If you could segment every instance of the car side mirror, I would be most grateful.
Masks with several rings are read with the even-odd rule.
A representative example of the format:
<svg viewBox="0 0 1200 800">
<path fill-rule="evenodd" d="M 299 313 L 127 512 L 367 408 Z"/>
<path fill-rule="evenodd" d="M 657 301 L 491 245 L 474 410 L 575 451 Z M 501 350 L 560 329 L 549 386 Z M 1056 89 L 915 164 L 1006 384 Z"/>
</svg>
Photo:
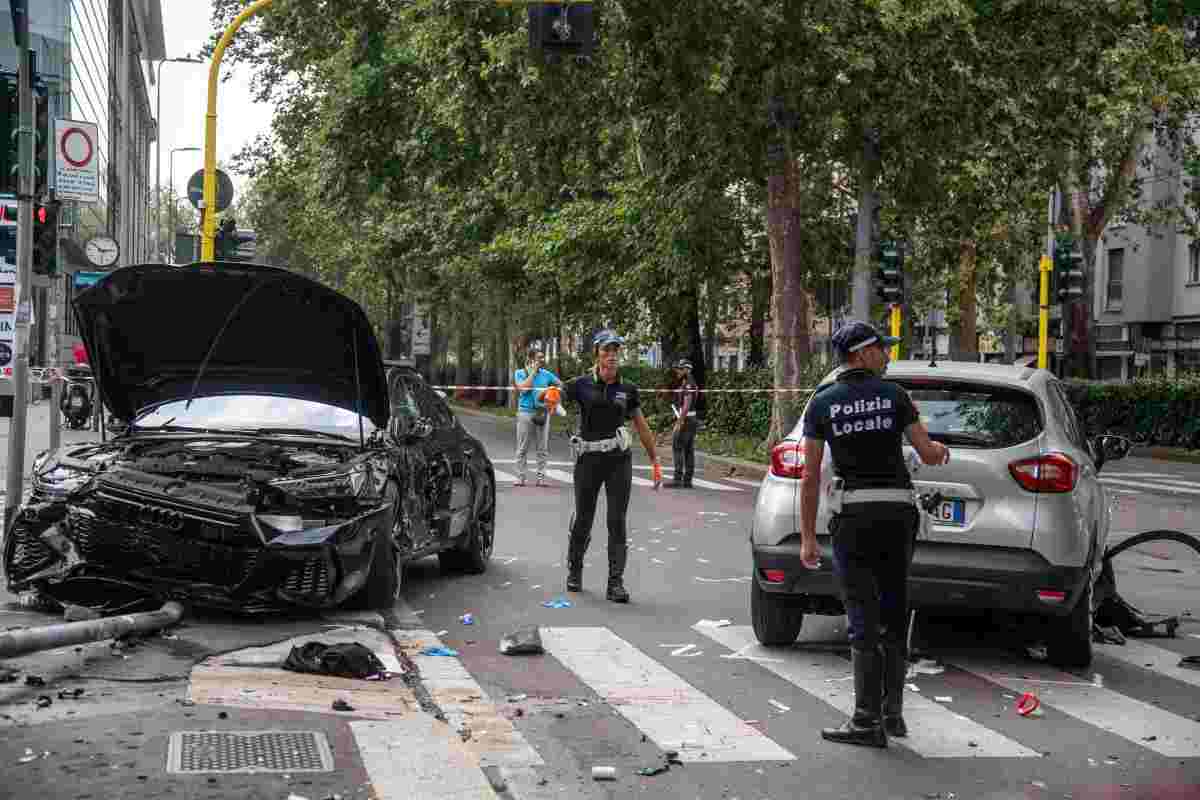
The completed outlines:
<svg viewBox="0 0 1200 800">
<path fill-rule="evenodd" d="M 1099 436 L 1094 440 L 1093 449 L 1101 465 L 1110 461 L 1115 461 L 1126 457 L 1132 446 L 1132 441 L 1123 436 L 1107 434 Z"/>
</svg>

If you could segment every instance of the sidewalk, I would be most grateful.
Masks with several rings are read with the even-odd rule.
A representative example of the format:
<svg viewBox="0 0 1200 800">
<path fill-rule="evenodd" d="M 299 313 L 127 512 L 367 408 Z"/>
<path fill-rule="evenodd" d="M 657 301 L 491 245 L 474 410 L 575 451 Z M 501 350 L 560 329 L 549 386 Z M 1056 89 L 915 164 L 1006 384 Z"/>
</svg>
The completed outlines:
<svg viewBox="0 0 1200 800">
<path fill-rule="evenodd" d="M 50 401 L 44 400 L 28 406 L 23 481 L 25 486 L 29 487 L 29 477 L 32 464 L 37 455 L 49 448 L 49 441 L 51 418 L 57 418 L 58 414 L 52 414 Z M 7 480 L 9 436 L 12 422 L 11 417 L 0 418 L 0 495 L 4 495 L 4 487 Z M 61 429 L 60 441 L 63 445 L 99 440 L 99 433 L 88 430 L 77 431 Z"/>
</svg>

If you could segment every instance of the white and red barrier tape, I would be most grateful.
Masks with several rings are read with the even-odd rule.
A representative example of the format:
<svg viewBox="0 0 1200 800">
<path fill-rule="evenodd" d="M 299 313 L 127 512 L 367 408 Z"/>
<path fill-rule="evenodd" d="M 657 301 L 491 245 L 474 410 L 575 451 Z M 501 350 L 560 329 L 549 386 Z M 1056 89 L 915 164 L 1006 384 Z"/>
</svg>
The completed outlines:
<svg viewBox="0 0 1200 800">
<path fill-rule="evenodd" d="M 694 391 L 700 393 L 775 393 L 798 392 L 814 392 L 814 387 L 799 387 L 797 388 L 729 388 L 711 389 L 699 388 Z M 483 391 L 487 390 L 506 391 L 523 391 L 509 386 L 483 386 L 461 385 L 434 385 L 430 388 L 441 390 L 472 390 Z M 672 392 L 677 391 L 670 387 L 638 389 L 642 392 Z M 536 389 L 533 391 L 544 391 L 544 389 Z"/>
</svg>

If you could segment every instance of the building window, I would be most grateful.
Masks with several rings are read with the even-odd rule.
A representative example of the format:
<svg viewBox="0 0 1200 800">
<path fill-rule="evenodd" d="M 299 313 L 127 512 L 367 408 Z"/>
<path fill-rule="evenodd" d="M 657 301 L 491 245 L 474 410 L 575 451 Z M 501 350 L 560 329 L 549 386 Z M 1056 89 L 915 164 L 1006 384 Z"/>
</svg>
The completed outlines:
<svg viewBox="0 0 1200 800">
<path fill-rule="evenodd" d="M 1124 251 L 1123 247 L 1108 250 L 1108 260 L 1106 298 L 1106 310 L 1118 310 L 1122 308 L 1123 292 L 1123 273 Z"/>
<path fill-rule="evenodd" d="M 1097 359 L 1100 380 L 1105 380 L 1109 381 L 1122 379 L 1122 358 L 1118 357 L 1105 357 Z"/>
<path fill-rule="evenodd" d="M 1194 284 L 1200 283 L 1200 241 L 1194 241 L 1189 246 L 1189 257 L 1188 276 L 1187 283 Z"/>
</svg>

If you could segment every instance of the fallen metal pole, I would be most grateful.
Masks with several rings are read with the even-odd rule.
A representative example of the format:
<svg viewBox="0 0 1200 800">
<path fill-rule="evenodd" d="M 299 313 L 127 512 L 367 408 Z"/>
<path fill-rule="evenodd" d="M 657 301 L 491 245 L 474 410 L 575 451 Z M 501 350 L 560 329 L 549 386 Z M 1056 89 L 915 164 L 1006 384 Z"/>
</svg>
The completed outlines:
<svg viewBox="0 0 1200 800">
<path fill-rule="evenodd" d="M 0 634 L 0 658 L 9 658 L 40 651 L 121 637 L 131 633 L 143 633 L 156 631 L 181 621 L 184 613 L 184 605 L 175 601 L 168 601 L 159 610 L 118 616 L 11 631 Z"/>
</svg>

